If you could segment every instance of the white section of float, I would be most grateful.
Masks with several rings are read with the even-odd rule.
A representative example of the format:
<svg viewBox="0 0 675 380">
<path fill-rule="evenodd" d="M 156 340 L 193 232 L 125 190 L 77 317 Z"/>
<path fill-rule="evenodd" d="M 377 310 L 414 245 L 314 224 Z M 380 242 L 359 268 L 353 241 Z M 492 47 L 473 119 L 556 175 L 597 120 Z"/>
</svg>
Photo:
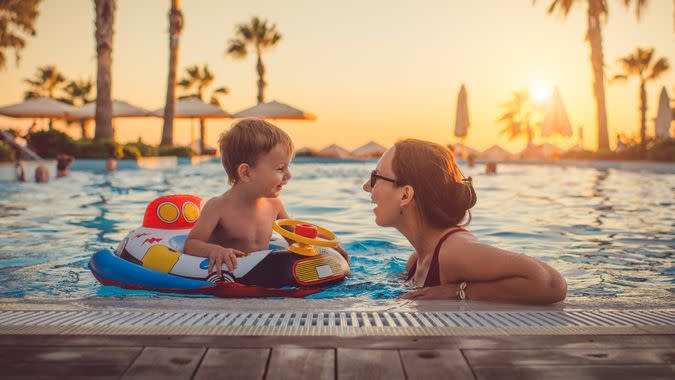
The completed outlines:
<svg viewBox="0 0 675 380">
<path fill-rule="evenodd" d="M 208 268 L 208 258 L 194 256 L 183 253 L 184 244 L 190 229 L 171 230 L 140 227 L 130 232 L 115 253 L 120 257 L 124 249 L 137 260 L 145 263 L 149 260 L 145 260 L 148 254 L 163 256 L 174 260 L 167 260 L 167 273 L 184 277 L 207 279 L 209 275 Z M 273 238 L 270 242 L 270 249 L 251 253 L 248 256 L 237 258 L 237 267 L 232 273 L 235 278 L 241 278 L 268 256 L 273 249 L 284 248 L 288 246 L 286 240 Z M 228 272 L 227 266 L 223 263 L 222 268 L 223 272 Z M 176 252 L 169 252 L 167 248 L 171 250 Z"/>
</svg>

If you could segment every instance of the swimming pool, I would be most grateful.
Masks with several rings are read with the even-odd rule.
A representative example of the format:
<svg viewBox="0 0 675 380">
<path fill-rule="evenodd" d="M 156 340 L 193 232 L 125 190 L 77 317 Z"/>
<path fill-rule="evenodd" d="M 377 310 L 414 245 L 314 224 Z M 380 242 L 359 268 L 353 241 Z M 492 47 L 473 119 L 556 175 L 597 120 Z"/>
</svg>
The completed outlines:
<svg viewBox="0 0 675 380">
<path fill-rule="evenodd" d="M 500 164 L 496 176 L 483 175 L 484 165 L 468 168 L 463 164 L 464 175 L 473 176 L 479 200 L 473 211 L 472 232 L 485 242 L 541 259 L 559 270 L 569 282 L 568 301 L 573 303 L 620 302 L 658 306 L 672 305 L 675 282 L 674 255 L 675 245 L 675 167 L 647 164 L 610 168 L 602 163 L 583 166 Z M 110 174 L 75 170 L 68 178 L 53 180 L 48 184 L 1 182 L 0 190 L 0 296 L 18 300 L 51 300 L 105 298 L 172 297 L 151 292 L 133 291 L 101 286 L 86 268 L 90 255 L 98 249 L 115 246 L 133 228 L 139 226 L 146 204 L 157 196 L 172 193 L 191 193 L 207 198 L 222 192 L 226 183 L 224 171 L 217 161 L 192 166 L 179 166 L 154 170 L 123 170 Z M 322 161 L 298 158 L 291 167 L 293 177 L 281 195 L 291 217 L 314 222 L 336 232 L 352 257 L 352 276 L 342 284 L 328 289 L 312 297 L 356 300 L 365 306 L 384 303 L 408 290 L 400 279 L 411 248 L 406 240 L 393 229 L 383 229 L 374 224 L 369 195 L 360 189 L 376 162 Z"/>
</svg>

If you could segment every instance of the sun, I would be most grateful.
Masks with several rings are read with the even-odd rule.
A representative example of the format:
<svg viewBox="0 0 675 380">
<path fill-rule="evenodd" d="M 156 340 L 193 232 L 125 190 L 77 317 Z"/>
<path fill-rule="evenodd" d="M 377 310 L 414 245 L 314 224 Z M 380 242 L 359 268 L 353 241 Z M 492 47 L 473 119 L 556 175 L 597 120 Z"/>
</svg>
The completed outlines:
<svg viewBox="0 0 675 380">
<path fill-rule="evenodd" d="M 552 93 L 552 85 L 546 82 L 542 81 L 532 81 L 529 86 L 529 92 L 531 97 L 534 102 L 539 103 L 543 103 L 547 102 L 550 98 Z"/>
</svg>

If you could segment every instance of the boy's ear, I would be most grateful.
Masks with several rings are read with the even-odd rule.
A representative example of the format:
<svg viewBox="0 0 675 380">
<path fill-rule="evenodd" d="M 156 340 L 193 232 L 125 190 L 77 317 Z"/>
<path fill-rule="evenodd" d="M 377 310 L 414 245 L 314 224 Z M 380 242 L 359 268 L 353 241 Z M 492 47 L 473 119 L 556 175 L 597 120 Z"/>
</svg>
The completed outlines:
<svg viewBox="0 0 675 380">
<path fill-rule="evenodd" d="M 251 169 L 250 165 L 246 163 L 241 163 L 237 168 L 238 177 L 243 181 L 246 182 L 250 182 L 251 180 Z"/>
</svg>

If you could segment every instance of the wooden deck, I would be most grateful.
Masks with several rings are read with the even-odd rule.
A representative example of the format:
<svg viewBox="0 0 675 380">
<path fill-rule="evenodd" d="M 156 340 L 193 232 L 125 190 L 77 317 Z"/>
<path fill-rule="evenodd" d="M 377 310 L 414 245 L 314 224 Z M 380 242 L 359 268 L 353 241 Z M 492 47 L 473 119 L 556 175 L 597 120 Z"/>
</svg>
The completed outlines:
<svg viewBox="0 0 675 380">
<path fill-rule="evenodd" d="M 578 335 L 401 337 L 346 337 L 201 336 L 67 335 L 0 335 L 0 378 L 100 378 L 229 379 L 413 379 L 675 379 L 675 334 L 660 335 Z"/>
</svg>

